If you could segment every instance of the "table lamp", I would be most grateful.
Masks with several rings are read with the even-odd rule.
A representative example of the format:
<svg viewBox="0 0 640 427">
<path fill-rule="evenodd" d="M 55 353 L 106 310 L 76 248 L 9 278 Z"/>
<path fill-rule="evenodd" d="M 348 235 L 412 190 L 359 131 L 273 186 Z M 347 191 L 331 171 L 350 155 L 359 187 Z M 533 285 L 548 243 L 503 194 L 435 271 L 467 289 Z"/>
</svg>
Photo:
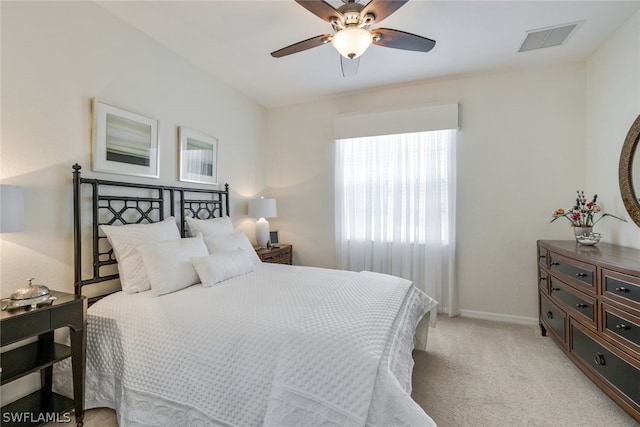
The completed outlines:
<svg viewBox="0 0 640 427">
<path fill-rule="evenodd" d="M 249 209 L 248 216 L 254 218 L 258 218 L 256 225 L 256 241 L 257 245 L 263 247 L 268 245 L 270 232 L 269 224 L 266 218 L 273 218 L 277 217 L 277 213 L 276 200 L 271 198 L 265 198 L 263 197 L 259 199 L 253 199 L 249 201 Z"/>
</svg>

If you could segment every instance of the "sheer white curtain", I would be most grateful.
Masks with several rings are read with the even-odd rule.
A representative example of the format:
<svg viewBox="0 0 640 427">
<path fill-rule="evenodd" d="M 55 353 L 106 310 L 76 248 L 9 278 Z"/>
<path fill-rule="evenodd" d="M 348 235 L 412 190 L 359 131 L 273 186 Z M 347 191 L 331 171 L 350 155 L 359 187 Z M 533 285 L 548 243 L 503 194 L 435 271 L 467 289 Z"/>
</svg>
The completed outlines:
<svg viewBox="0 0 640 427">
<path fill-rule="evenodd" d="M 453 316 L 458 314 L 457 299 L 454 277 L 455 259 L 455 130 L 434 131 L 336 140 L 335 202 L 336 212 L 336 240 L 339 268 L 356 271 L 367 270 L 400 276 L 413 281 L 416 286 L 440 302 L 439 310 Z"/>
</svg>

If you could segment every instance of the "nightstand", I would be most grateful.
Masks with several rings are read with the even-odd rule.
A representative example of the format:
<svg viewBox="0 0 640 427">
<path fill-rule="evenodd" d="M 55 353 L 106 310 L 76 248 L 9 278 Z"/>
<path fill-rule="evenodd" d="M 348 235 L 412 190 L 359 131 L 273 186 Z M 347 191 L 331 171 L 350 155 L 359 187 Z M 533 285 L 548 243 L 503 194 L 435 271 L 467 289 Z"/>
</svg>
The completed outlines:
<svg viewBox="0 0 640 427">
<path fill-rule="evenodd" d="M 0 378 L 3 385 L 32 373 L 41 372 L 41 389 L 13 402 L 2 406 L 1 411 L 2 425 L 33 426 L 64 419 L 55 415 L 65 413 L 75 408 L 75 413 L 77 426 L 83 426 L 85 361 L 86 355 L 86 318 L 87 302 L 86 298 L 63 292 L 50 291 L 51 295 L 57 298 L 52 304 L 33 309 L 22 309 L 0 312 L 0 345 L 3 346 L 32 337 L 39 337 L 36 341 L 2 353 Z M 70 357 L 72 362 L 74 400 L 52 392 L 53 364 Z M 54 342 L 54 330 L 64 327 L 69 327 L 71 346 Z"/>
<path fill-rule="evenodd" d="M 256 252 L 261 260 L 262 262 L 271 263 L 287 264 L 292 265 L 292 245 L 286 244 L 279 244 L 279 245 L 266 248 L 263 247 L 255 248 Z"/>
</svg>

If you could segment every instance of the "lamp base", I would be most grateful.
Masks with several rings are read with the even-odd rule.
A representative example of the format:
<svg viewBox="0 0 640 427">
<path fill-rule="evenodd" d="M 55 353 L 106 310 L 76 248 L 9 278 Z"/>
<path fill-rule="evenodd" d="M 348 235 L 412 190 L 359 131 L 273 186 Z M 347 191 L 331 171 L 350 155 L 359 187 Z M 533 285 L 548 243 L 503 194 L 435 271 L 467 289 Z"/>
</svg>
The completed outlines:
<svg viewBox="0 0 640 427">
<path fill-rule="evenodd" d="M 269 242 L 270 230 L 269 222 L 264 218 L 260 218 L 256 223 L 256 227 L 255 231 L 256 233 L 256 241 L 257 245 L 263 247 L 267 246 L 268 242 Z"/>
</svg>

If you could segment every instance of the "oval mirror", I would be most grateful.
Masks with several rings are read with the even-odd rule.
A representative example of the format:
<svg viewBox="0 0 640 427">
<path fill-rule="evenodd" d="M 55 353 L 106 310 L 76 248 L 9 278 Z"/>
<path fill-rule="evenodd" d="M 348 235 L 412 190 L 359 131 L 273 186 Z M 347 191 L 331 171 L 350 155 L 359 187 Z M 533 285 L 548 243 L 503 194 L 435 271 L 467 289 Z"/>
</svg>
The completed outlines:
<svg viewBox="0 0 640 427">
<path fill-rule="evenodd" d="M 626 209 L 633 221 L 640 227 L 640 201 L 637 196 L 635 189 L 640 189 L 640 160 L 637 148 L 640 136 L 640 114 L 632 125 L 625 139 L 622 150 L 619 165 L 619 184 L 622 198 Z"/>
</svg>

